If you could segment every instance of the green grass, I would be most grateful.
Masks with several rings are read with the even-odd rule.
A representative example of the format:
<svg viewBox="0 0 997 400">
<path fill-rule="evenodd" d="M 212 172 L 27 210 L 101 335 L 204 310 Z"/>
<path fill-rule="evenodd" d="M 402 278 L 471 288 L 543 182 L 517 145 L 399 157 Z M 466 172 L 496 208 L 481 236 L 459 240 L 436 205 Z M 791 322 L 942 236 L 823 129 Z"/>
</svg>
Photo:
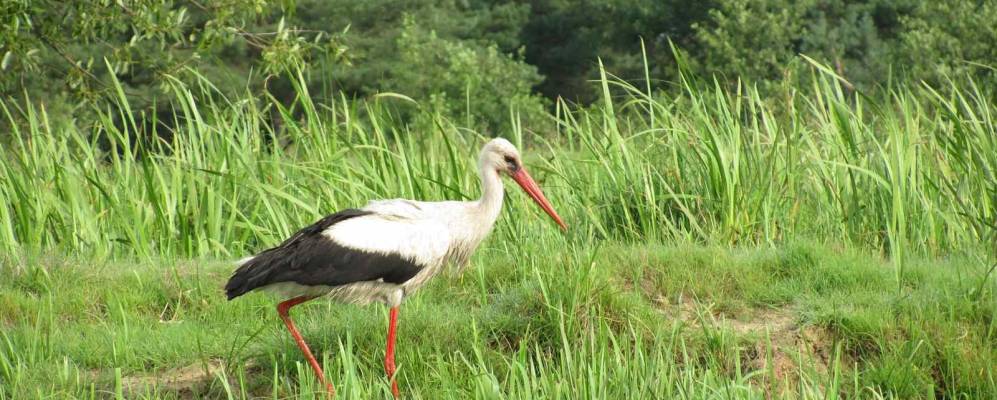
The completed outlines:
<svg viewBox="0 0 997 400">
<path fill-rule="evenodd" d="M 561 103 L 542 132 L 520 125 L 503 135 L 526 147 L 527 163 L 572 226 L 571 235 L 578 240 L 609 238 L 627 241 L 773 245 L 797 239 L 862 246 L 887 253 L 902 266 L 905 255 L 943 255 L 964 250 L 994 251 L 997 235 L 997 122 L 990 96 L 969 79 L 941 90 L 905 85 L 881 100 L 846 94 L 831 76 L 815 75 L 812 86 L 779 98 L 763 98 L 748 86 L 730 89 L 686 79 L 677 90 L 651 94 L 608 77 L 603 80 L 604 102 L 586 109 Z M 0 108 L 15 129 L 0 145 L 0 248 L 7 252 L 52 250 L 98 257 L 237 257 L 278 241 L 297 228 L 339 208 L 364 205 L 371 198 L 463 199 L 479 195 L 474 161 L 483 137 L 460 127 L 440 112 L 387 94 L 368 101 L 299 97 L 289 108 L 265 98 L 226 99 L 214 94 L 205 81 L 191 87 L 175 82 L 178 131 L 155 138 L 138 128 L 123 95 L 116 108 L 97 110 L 103 118 L 96 126 L 80 127 L 69 121 L 49 121 L 42 105 L 0 102 Z M 521 234 L 536 236 L 544 231 L 526 226 L 525 219 L 508 223 L 498 234 L 505 240 Z M 283 126 L 275 133 L 264 115 L 281 115 Z M 416 108 L 405 121 L 395 108 Z M 521 214 L 523 204 L 517 200 L 510 208 Z"/>
<path fill-rule="evenodd" d="M 805 245 L 788 246 L 785 250 L 723 250 L 718 248 L 609 245 L 574 256 L 546 254 L 542 244 L 526 244 L 525 253 L 491 240 L 465 276 L 442 278 L 402 306 L 399 342 L 400 384 L 409 398 L 767 398 L 985 398 L 997 393 L 994 282 L 984 283 L 987 266 L 965 259 L 910 264 L 904 273 L 902 294 L 892 292 L 893 270 L 881 260 L 866 254 Z M 228 303 L 220 291 L 232 265 L 217 262 L 80 264 L 64 257 L 4 263 L 0 272 L 11 278 L 0 283 L 0 319 L 5 327 L 0 338 L 0 399 L 44 397 L 105 398 L 119 391 L 125 398 L 176 398 L 186 396 L 288 398 L 311 398 L 318 385 L 273 310 L 274 300 L 259 294 Z M 342 398 L 386 398 L 390 395 L 381 367 L 387 318 L 383 306 L 358 307 L 315 302 L 295 313 L 304 335 L 321 356 Z M 182 368 L 191 376 L 180 384 L 167 381 Z"/>
<path fill-rule="evenodd" d="M 688 76 L 665 91 L 631 86 L 603 73 L 601 102 L 587 108 L 558 102 L 546 125 L 524 126 L 510 109 L 513 131 L 501 133 L 525 150 L 526 164 L 571 228 L 563 235 L 523 196 L 511 193 L 497 227 L 464 276 L 442 278 L 406 302 L 402 312 L 399 359 L 402 387 L 414 398 L 987 398 L 995 396 L 995 267 L 997 263 L 997 120 L 991 90 L 968 79 L 954 79 L 948 87 L 898 86 L 876 100 L 844 90 L 831 71 L 817 64 L 811 85 L 768 99 L 748 85 L 729 88 Z M 220 290 L 234 260 L 279 242 L 294 230 L 340 208 L 361 206 L 373 198 L 464 199 L 479 195 L 473 161 L 485 135 L 462 128 L 442 111 L 395 93 L 368 99 L 312 99 L 305 93 L 288 106 L 263 96 L 224 99 L 207 82 L 173 83 L 178 131 L 151 133 L 139 127 L 123 94 L 93 125 L 49 120 L 43 103 L 0 103 L 11 130 L 0 144 L 0 398 L 312 398 L 318 385 L 274 314 L 272 299 L 255 295 L 227 304 Z M 321 355 L 343 398 L 383 398 L 389 395 L 381 369 L 386 313 L 381 307 L 357 308 L 316 302 L 297 311 L 305 335 Z M 281 115 L 281 128 L 274 129 L 267 116 Z"/>
</svg>

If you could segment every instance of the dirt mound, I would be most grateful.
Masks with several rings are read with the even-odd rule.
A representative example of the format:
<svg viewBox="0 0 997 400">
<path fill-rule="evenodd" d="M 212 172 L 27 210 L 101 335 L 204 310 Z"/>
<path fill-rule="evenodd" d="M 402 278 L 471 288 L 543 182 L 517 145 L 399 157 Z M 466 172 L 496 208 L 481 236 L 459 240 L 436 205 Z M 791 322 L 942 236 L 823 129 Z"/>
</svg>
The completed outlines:
<svg viewBox="0 0 997 400">
<path fill-rule="evenodd" d="M 148 390 L 155 387 L 162 391 L 167 392 L 179 393 L 191 396 L 202 391 L 224 368 L 220 360 L 210 360 L 205 364 L 198 363 L 149 375 L 127 376 L 122 378 L 122 385 L 125 393 L 134 393 Z"/>
<path fill-rule="evenodd" d="M 183 399 L 195 399 L 200 397 L 218 377 L 223 376 L 225 370 L 223 361 L 218 359 L 210 359 L 205 362 L 200 362 L 181 367 L 156 372 L 123 376 L 121 380 L 121 386 L 122 392 L 127 399 L 149 393 L 169 393 L 174 394 Z M 95 378 L 102 376 L 106 379 L 106 372 L 92 371 L 91 376 Z M 238 387 L 233 380 L 229 376 L 229 383 L 231 387 Z M 251 369 L 255 366 L 249 365 L 246 369 Z"/>
<path fill-rule="evenodd" d="M 761 371 L 755 381 L 765 390 L 766 398 L 778 397 L 787 391 L 791 391 L 803 372 L 826 373 L 833 358 L 833 339 L 829 332 L 817 326 L 800 326 L 791 307 L 756 309 L 734 315 L 714 310 L 711 303 L 699 302 L 687 296 L 677 296 L 678 300 L 673 303 L 663 296 L 659 295 L 652 298 L 658 309 L 671 318 L 677 318 L 690 327 L 701 328 L 704 324 L 709 327 L 730 329 L 740 337 L 746 337 L 754 340 L 754 348 L 744 353 L 752 355 L 746 364 L 751 371 Z"/>
</svg>

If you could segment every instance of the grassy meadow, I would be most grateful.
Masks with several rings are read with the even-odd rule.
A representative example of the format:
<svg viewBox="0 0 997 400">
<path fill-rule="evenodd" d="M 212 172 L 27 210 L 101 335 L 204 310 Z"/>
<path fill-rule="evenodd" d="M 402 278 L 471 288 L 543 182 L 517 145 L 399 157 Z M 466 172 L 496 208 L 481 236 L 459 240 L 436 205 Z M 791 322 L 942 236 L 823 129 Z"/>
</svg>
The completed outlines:
<svg viewBox="0 0 997 400">
<path fill-rule="evenodd" d="M 399 380 L 405 398 L 460 398 L 725 398 L 991 398 L 997 395 L 997 282 L 997 106 L 972 79 L 955 79 L 945 87 L 898 86 L 873 99 L 851 91 L 829 70 L 816 64 L 809 84 L 769 98 L 747 85 L 729 87 L 689 76 L 666 88 L 636 87 L 602 73 L 602 101 L 587 107 L 557 102 L 542 128 L 520 124 L 516 109 L 509 110 L 512 131 L 499 133 L 523 148 L 527 166 L 571 229 L 562 233 L 513 188 L 498 224 L 463 275 L 443 275 L 402 306 L 399 330 Z M 392 92 L 359 101 L 342 97 L 311 101 L 299 79 L 299 97 L 290 107 L 265 97 L 226 98 L 214 92 L 209 81 L 173 82 L 177 131 L 151 140 L 133 116 L 123 93 L 116 107 L 94 110 L 101 122 L 91 127 L 50 119 L 43 105 L 0 101 L 0 109 L 13 131 L 0 156 L 0 398 L 322 398 L 313 376 L 264 294 L 226 302 L 221 289 L 236 259 L 275 244 L 300 227 L 340 208 L 361 206 L 374 198 L 469 199 L 479 195 L 474 159 L 487 134 L 469 130 L 443 112 Z M 381 367 L 387 310 L 316 303 L 294 309 L 304 336 L 323 360 L 341 399 L 390 398 Z M 281 115 L 279 129 L 266 120 Z"/>
</svg>

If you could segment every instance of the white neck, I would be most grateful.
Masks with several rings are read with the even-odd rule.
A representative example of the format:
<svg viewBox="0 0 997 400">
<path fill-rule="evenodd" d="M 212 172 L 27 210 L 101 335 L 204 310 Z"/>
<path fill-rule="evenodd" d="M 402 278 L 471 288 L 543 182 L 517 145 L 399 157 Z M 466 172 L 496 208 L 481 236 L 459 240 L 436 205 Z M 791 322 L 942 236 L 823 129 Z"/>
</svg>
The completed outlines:
<svg viewBox="0 0 997 400">
<path fill-rule="evenodd" d="M 502 181 L 497 171 L 492 167 L 485 165 L 479 165 L 479 173 L 481 181 L 482 193 L 481 198 L 475 202 L 475 218 L 481 227 L 486 227 L 489 231 L 497 218 L 501 210 L 504 194 L 504 190 Z"/>
</svg>

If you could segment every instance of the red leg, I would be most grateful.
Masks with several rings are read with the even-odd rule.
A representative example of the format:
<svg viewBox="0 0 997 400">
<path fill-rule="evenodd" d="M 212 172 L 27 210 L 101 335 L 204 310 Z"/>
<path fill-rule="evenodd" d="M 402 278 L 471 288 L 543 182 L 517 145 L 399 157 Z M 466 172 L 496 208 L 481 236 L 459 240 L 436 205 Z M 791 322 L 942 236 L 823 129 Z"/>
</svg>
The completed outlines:
<svg viewBox="0 0 997 400">
<path fill-rule="evenodd" d="M 390 308 L 389 317 L 389 325 L 386 348 L 385 365 L 385 369 L 392 386 L 392 393 L 396 399 L 400 397 L 397 381 L 395 379 L 395 365 L 394 352 L 396 333 L 396 329 L 398 313 L 398 307 L 397 306 Z"/>
<path fill-rule="evenodd" d="M 277 307 L 278 314 L 285 324 L 299 347 L 304 354 L 316 374 L 320 383 L 325 386 L 330 395 L 335 393 L 333 386 L 326 381 L 324 374 L 319 364 L 312 354 L 309 348 L 299 333 L 290 317 L 288 313 L 289 309 L 294 306 L 315 298 L 316 297 L 301 296 L 279 303 Z"/>
</svg>

